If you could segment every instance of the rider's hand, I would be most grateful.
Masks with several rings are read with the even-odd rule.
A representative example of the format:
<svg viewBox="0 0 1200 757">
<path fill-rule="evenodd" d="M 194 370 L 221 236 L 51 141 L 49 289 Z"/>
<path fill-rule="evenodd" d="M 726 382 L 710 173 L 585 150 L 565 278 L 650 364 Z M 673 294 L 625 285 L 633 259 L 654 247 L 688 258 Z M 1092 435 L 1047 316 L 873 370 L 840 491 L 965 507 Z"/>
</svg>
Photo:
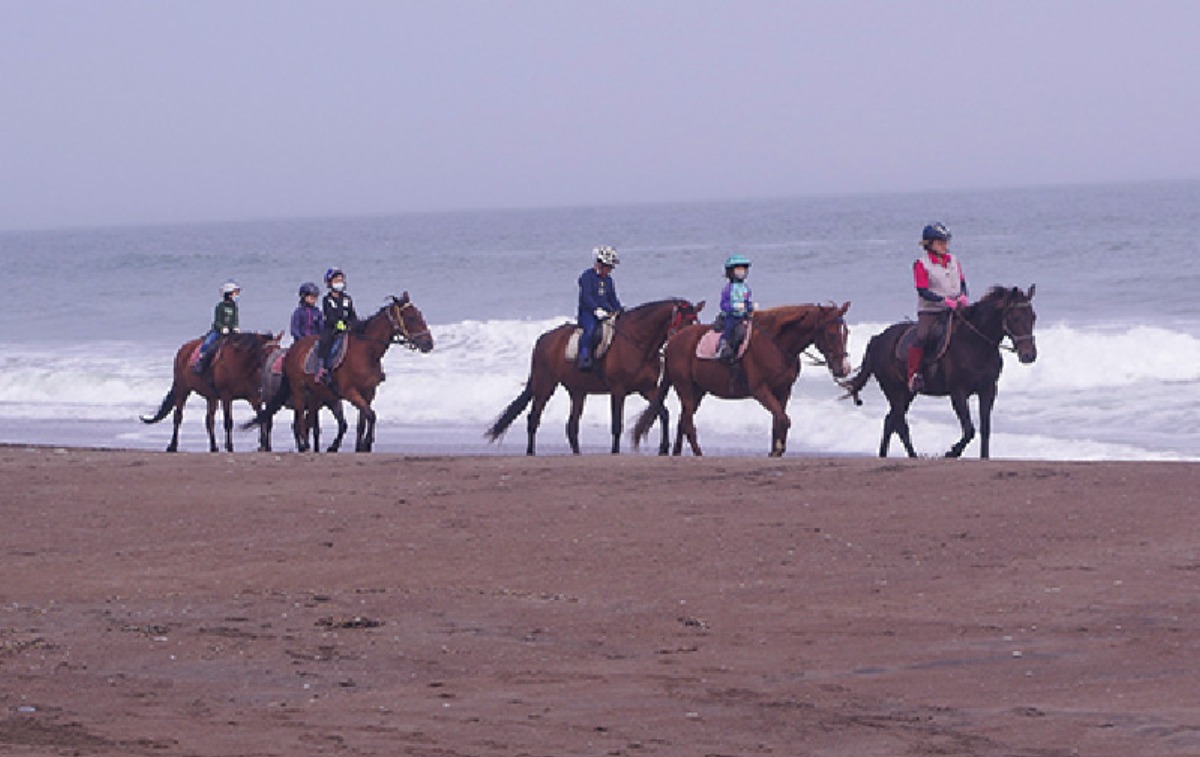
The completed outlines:
<svg viewBox="0 0 1200 757">
<path fill-rule="evenodd" d="M 597 319 L 603 320 L 609 317 L 609 313 L 602 308 L 597 307 L 594 311 L 594 314 Z"/>
<path fill-rule="evenodd" d="M 948 297 L 944 299 L 943 304 L 951 310 L 955 310 L 960 302 L 955 298 L 950 298 Z"/>
<path fill-rule="evenodd" d="M 738 313 L 743 312 L 746 308 L 746 302 L 735 302 L 732 306 L 733 310 Z"/>
<path fill-rule="evenodd" d="M 958 303 L 960 307 L 964 307 L 968 305 L 969 301 L 968 297 L 964 294 L 963 294 L 958 297 Z"/>
</svg>

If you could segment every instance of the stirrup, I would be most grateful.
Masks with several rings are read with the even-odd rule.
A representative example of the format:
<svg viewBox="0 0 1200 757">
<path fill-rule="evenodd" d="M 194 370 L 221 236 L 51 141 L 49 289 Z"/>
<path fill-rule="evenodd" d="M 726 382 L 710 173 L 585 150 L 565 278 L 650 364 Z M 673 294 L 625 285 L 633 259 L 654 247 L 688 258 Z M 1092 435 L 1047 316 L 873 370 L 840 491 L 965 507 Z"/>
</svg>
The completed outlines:
<svg viewBox="0 0 1200 757">
<path fill-rule="evenodd" d="M 913 374 L 908 380 L 907 384 L 909 391 L 915 394 L 921 391 L 924 387 L 924 378 L 920 371 Z"/>
</svg>

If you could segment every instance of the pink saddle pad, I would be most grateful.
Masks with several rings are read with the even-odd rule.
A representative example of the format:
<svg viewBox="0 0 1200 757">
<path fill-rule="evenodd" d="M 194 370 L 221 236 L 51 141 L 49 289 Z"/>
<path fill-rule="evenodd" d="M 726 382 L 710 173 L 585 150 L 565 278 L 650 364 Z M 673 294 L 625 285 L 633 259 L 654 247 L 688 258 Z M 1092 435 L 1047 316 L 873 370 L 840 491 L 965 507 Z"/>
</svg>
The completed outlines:
<svg viewBox="0 0 1200 757">
<path fill-rule="evenodd" d="M 710 330 L 705 332 L 697 344 L 695 355 L 698 359 L 713 360 L 718 358 L 718 352 L 721 336 L 721 331 Z M 737 354 L 737 358 L 741 359 L 744 355 L 748 347 L 750 340 L 750 330 L 748 328 L 746 338 L 742 341 Z"/>
</svg>

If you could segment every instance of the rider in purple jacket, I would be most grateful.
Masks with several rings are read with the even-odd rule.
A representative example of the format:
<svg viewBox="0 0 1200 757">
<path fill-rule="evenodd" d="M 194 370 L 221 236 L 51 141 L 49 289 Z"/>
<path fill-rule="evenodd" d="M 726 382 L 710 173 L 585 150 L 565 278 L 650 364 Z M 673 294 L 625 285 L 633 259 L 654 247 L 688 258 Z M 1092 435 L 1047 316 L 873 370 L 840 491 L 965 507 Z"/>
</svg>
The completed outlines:
<svg viewBox="0 0 1200 757">
<path fill-rule="evenodd" d="M 298 341 L 305 336 L 320 335 L 324 322 L 323 313 L 316 303 L 321 291 L 314 282 L 305 282 L 299 289 L 300 302 L 291 317 L 290 332 L 294 340 Z"/>
</svg>

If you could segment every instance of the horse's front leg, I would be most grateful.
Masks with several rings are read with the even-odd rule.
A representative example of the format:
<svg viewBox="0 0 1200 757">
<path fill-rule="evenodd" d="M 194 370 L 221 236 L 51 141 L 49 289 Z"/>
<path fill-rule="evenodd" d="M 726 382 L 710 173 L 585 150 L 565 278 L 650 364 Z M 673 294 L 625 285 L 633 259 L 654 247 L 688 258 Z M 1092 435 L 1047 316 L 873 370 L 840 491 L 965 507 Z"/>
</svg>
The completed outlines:
<svg viewBox="0 0 1200 757">
<path fill-rule="evenodd" d="M 968 396 L 961 392 L 956 392 L 951 395 L 952 407 L 959 420 L 962 433 L 960 440 L 954 444 L 946 454 L 946 457 L 953 458 L 960 457 L 966 447 L 975 436 L 976 431 L 970 415 Z"/>
<path fill-rule="evenodd" d="M 989 459 L 990 453 L 991 414 L 996 397 L 997 388 L 994 384 L 984 390 L 980 391 L 978 395 L 979 399 L 981 459 Z"/>
<path fill-rule="evenodd" d="M 660 424 L 660 430 L 661 434 L 658 452 L 659 456 L 666 456 L 670 450 L 669 423 L 669 413 L 665 401 L 660 407 L 658 415 L 658 420 Z M 653 402 L 654 394 L 656 390 L 650 390 L 639 393 L 648 402 Z"/>
<path fill-rule="evenodd" d="M 335 453 L 339 451 L 345 434 L 348 428 L 348 424 L 345 419 L 341 401 L 334 401 L 329 407 L 335 419 L 338 430 L 333 442 L 330 446 L 327 451 L 331 453 Z"/>
<path fill-rule="evenodd" d="M 774 393 L 764 387 L 754 393 L 755 398 L 772 416 L 772 443 L 769 457 L 781 457 L 785 452 L 788 432 L 790 428 L 790 419 L 786 413 L 785 406 Z"/>
<path fill-rule="evenodd" d="M 302 453 L 307 452 L 309 448 L 306 412 L 307 412 L 306 401 L 302 393 L 293 394 L 293 423 L 292 428 L 297 451 Z"/>
<path fill-rule="evenodd" d="M 206 399 L 207 405 L 205 423 L 210 443 L 210 452 L 218 452 L 219 448 L 216 440 L 215 431 L 215 416 L 218 403 L 217 399 Z"/>
<path fill-rule="evenodd" d="M 625 403 L 626 391 L 624 388 L 614 388 L 610 398 L 612 443 L 611 454 L 619 454 L 620 450 L 620 438 L 623 428 L 623 408 Z"/>
<path fill-rule="evenodd" d="M 376 415 L 363 395 L 357 390 L 348 391 L 344 398 L 358 410 L 358 419 L 355 452 L 370 452 L 373 444 Z"/>
<path fill-rule="evenodd" d="M 321 407 L 319 403 L 311 410 L 311 419 L 312 447 L 314 451 L 320 452 L 320 426 L 319 415 Z"/>
<path fill-rule="evenodd" d="M 573 454 L 581 454 L 579 442 L 579 428 L 580 418 L 582 414 L 586 397 L 585 392 L 571 392 L 570 396 L 571 406 L 566 427 L 566 432 L 569 444 Z"/>
</svg>

